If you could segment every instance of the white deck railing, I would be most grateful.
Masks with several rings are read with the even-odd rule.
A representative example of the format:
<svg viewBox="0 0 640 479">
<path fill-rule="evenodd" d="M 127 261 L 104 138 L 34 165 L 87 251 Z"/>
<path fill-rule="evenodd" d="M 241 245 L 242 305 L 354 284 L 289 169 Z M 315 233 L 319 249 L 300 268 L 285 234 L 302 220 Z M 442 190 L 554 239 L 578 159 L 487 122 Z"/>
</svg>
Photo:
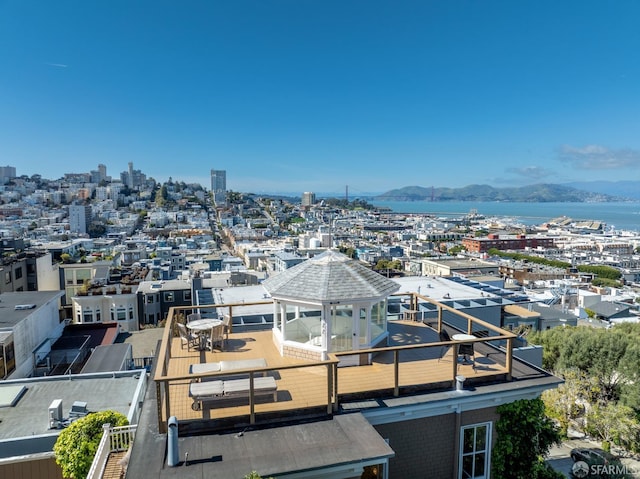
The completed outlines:
<svg viewBox="0 0 640 479">
<path fill-rule="evenodd" d="M 113 452 L 117 452 L 126 451 L 134 441 L 137 425 L 123 426 L 111 428 L 109 424 L 103 425 L 104 431 L 89 472 L 86 479 L 100 479 L 104 472 L 109 456 Z"/>
</svg>

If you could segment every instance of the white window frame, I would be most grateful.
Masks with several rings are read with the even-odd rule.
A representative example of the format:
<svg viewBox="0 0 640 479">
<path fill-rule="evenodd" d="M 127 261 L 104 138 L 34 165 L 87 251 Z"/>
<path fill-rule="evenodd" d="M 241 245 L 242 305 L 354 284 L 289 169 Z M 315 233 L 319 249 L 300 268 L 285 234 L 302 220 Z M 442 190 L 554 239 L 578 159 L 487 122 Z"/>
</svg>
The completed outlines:
<svg viewBox="0 0 640 479">
<path fill-rule="evenodd" d="M 492 422 L 476 423 L 460 427 L 459 457 L 458 474 L 458 479 L 471 479 L 467 476 L 463 476 L 463 458 L 467 456 L 474 456 L 479 453 L 484 452 L 485 456 L 484 475 L 472 476 L 472 479 L 486 479 L 490 477 L 491 458 Z M 474 450 L 469 453 L 464 453 L 464 436 L 465 430 L 472 429 L 476 430 L 481 427 L 486 427 L 485 448 L 484 450 L 475 450 L 475 433 L 474 436 Z"/>
</svg>

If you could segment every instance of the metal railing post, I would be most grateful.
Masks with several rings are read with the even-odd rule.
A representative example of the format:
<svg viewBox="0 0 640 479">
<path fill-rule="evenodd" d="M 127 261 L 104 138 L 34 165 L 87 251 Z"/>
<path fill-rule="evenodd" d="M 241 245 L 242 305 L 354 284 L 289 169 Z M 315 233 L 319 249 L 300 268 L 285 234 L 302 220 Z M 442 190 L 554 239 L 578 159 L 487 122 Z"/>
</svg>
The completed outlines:
<svg viewBox="0 0 640 479">
<path fill-rule="evenodd" d="M 394 397 L 398 397 L 399 395 L 399 350 L 394 350 Z"/>
</svg>

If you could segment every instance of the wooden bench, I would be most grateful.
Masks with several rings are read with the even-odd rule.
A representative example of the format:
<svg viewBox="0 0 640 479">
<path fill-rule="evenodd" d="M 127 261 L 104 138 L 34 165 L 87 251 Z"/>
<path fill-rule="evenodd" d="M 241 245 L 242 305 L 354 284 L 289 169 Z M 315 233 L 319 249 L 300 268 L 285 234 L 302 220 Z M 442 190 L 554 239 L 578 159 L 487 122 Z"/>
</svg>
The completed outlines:
<svg viewBox="0 0 640 479">
<path fill-rule="evenodd" d="M 203 403 L 223 399 L 250 397 L 250 378 L 241 379 L 195 382 L 189 384 L 189 395 L 193 400 L 192 409 L 198 411 L 203 407 Z M 253 382 L 254 390 L 254 396 L 258 396 L 273 395 L 274 401 L 277 401 L 277 384 L 274 378 L 270 376 L 254 378 Z"/>
</svg>

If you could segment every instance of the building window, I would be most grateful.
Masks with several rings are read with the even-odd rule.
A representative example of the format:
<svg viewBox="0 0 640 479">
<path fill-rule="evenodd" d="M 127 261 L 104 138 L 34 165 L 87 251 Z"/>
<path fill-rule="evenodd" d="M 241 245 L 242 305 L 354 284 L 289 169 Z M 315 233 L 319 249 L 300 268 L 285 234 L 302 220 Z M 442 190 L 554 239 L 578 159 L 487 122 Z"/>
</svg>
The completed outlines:
<svg viewBox="0 0 640 479">
<path fill-rule="evenodd" d="M 164 295 L 164 301 L 167 302 L 174 302 L 174 293 L 172 292 L 165 292 Z"/>
<path fill-rule="evenodd" d="M 461 427 L 460 446 L 460 455 L 459 478 L 473 478 L 484 479 L 489 477 L 490 470 L 489 468 L 491 436 L 491 422 Z"/>
<path fill-rule="evenodd" d="M 84 310 L 83 313 L 83 322 L 86 323 L 92 323 L 93 321 L 93 314 L 91 310 Z"/>
<path fill-rule="evenodd" d="M 191 290 L 184 290 L 183 295 L 184 300 L 187 301 L 191 301 Z"/>
<path fill-rule="evenodd" d="M 5 273 L 5 284 L 10 284 L 11 282 L 11 273 L 12 272 L 8 271 L 6 272 Z"/>
<path fill-rule="evenodd" d="M 147 304 L 151 304 L 154 303 L 154 295 L 151 294 L 146 296 L 147 302 Z"/>
<path fill-rule="evenodd" d="M 17 279 L 21 279 L 23 275 L 22 267 L 19 267 L 15 269 L 15 278 Z"/>
</svg>

